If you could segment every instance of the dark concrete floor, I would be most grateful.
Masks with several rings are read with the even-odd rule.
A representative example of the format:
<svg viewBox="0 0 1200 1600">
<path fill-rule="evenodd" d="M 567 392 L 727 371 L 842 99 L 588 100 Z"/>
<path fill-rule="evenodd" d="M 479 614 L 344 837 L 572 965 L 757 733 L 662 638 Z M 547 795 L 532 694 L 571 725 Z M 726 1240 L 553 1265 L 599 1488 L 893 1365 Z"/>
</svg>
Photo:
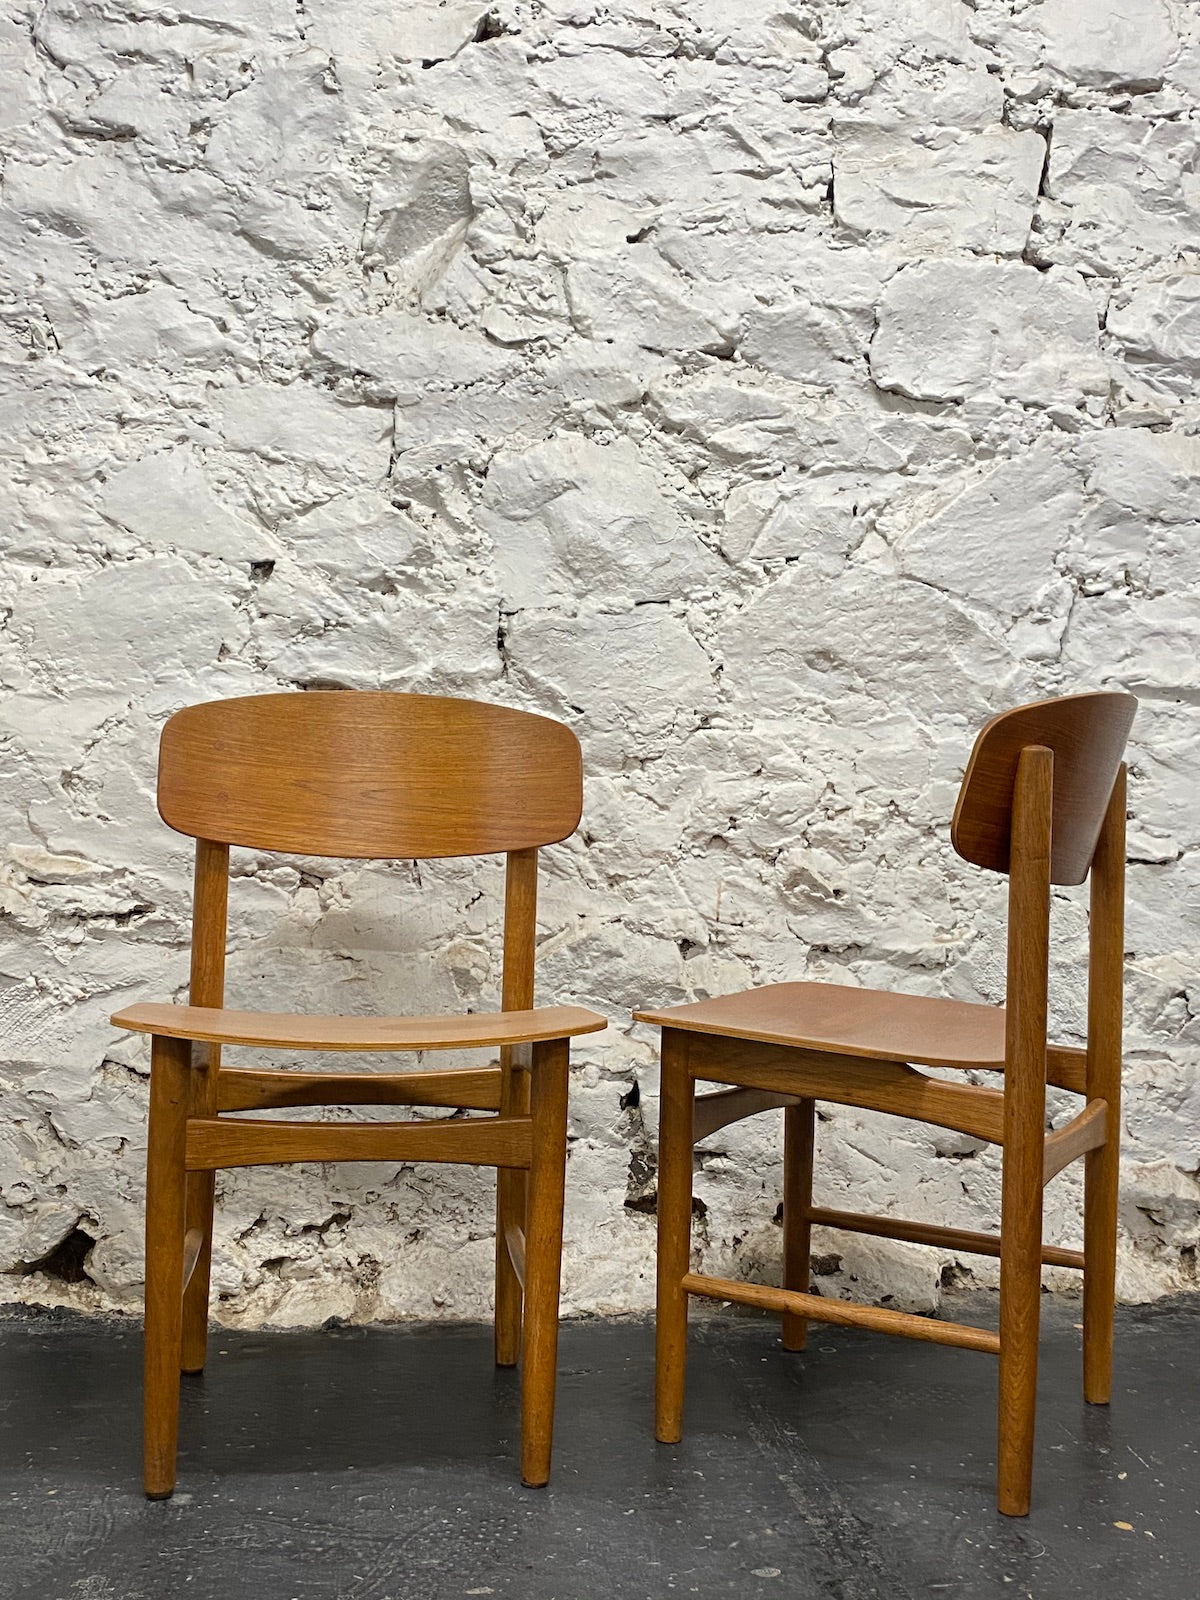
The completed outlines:
<svg viewBox="0 0 1200 1600">
<path fill-rule="evenodd" d="M 1025 1522 L 999 1518 L 993 1503 L 995 1365 L 988 1357 L 848 1330 L 814 1329 L 808 1353 L 788 1356 L 776 1344 L 774 1323 L 728 1312 L 693 1323 L 687 1432 L 680 1447 L 652 1441 L 652 1327 L 643 1321 L 579 1322 L 562 1329 L 556 1471 L 549 1490 L 522 1489 L 516 1473 L 517 1379 L 491 1367 L 489 1329 L 444 1326 L 243 1335 L 215 1332 L 208 1375 L 185 1381 L 179 1487 L 173 1501 L 147 1504 L 138 1489 L 140 1331 L 135 1323 L 0 1311 L 0 1595 L 10 1600 L 444 1600 L 486 1595 L 510 1600 L 662 1600 L 669 1596 L 858 1600 L 1196 1600 L 1200 1592 L 1200 1298 L 1120 1312 L 1117 1391 L 1112 1409 L 1084 1407 L 1079 1394 L 1078 1303 L 1046 1300 L 1034 1513 Z M 995 1303 L 976 1295 L 953 1314 L 990 1322 Z"/>
</svg>

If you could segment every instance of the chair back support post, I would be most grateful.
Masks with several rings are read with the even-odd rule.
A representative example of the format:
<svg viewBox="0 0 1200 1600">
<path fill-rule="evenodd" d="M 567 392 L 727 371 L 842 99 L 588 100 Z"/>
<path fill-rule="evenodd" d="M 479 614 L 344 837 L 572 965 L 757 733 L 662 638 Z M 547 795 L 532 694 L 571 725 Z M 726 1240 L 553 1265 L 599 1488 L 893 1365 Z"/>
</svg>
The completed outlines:
<svg viewBox="0 0 1200 1600">
<path fill-rule="evenodd" d="M 1106 1404 L 1111 1396 L 1119 1185 L 1123 995 L 1126 769 L 1123 763 L 1118 769 L 1092 865 L 1090 895 L 1086 1085 L 1088 1100 L 1105 1102 L 1105 1143 L 1086 1153 L 1084 1181 L 1085 1266 L 1084 1271 L 1084 1397 L 1089 1403 Z"/>
<path fill-rule="evenodd" d="M 1051 749 L 1030 744 L 1018 756 L 1012 800 L 1009 905 L 1001 1239 L 1000 1366 L 998 1503 L 1008 1515 L 1026 1515 L 1029 1505 L 1037 1376 L 1041 1270 L 1049 944 L 1049 922 L 1055 762 Z"/>
<path fill-rule="evenodd" d="M 1087 1097 L 1114 1100 L 1119 1093 L 1121 1077 L 1124 943 L 1125 845 L 1127 768 L 1122 762 L 1115 780 L 1091 869 L 1090 888 L 1087 1061 Z"/>
<path fill-rule="evenodd" d="M 223 1004 L 226 951 L 229 845 L 198 837 L 195 852 L 189 1004 L 219 1009 Z M 202 1370 L 206 1355 L 215 1175 L 214 1171 L 199 1171 L 187 1175 L 185 1232 L 196 1242 L 195 1262 L 185 1287 L 182 1326 L 181 1367 L 188 1372 Z M 221 1050 L 218 1044 L 192 1043 L 188 1085 L 188 1116 L 206 1118 L 217 1114 Z"/>
<path fill-rule="evenodd" d="M 1011 853 L 1009 869 L 1005 1094 L 1018 1103 L 1035 1094 L 1044 1101 L 1048 998 L 1050 875 L 1054 765 L 1054 754 L 1046 747 L 1028 746 L 1019 758 L 1013 795 Z"/>
<path fill-rule="evenodd" d="M 501 1009 L 506 1010 L 527 1009 L 533 1007 L 536 930 L 538 848 L 509 851 L 506 858 L 502 990 Z"/>
</svg>

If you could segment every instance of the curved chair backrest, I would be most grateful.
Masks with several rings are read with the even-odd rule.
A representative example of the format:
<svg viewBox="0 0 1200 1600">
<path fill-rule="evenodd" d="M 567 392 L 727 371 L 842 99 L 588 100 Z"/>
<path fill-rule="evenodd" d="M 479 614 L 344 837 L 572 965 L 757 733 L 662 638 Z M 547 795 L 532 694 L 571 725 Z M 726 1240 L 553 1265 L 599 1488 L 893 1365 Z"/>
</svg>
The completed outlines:
<svg viewBox="0 0 1200 1600">
<path fill-rule="evenodd" d="M 960 856 L 982 867 L 1002 872 L 1009 871 L 1013 792 L 1019 755 L 1026 746 L 1048 747 L 1054 754 L 1050 882 L 1062 885 L 1081 884 L 1087 877 L 1138 703 L 1133 695 L 1104 692 L 1081 694 L 1025 705 L 991 718 L 978 735 L 961 786 L 951 827 L 952 844 Z"/>
<path fill-rule="evenodd" d="M 221 843 L 318 856 L 418 859 L 519 851 L 556 842 L 572 834 L 582 813 L 582 766 L 579 742 L 568 728 L 552 719 L 488 703 L 415 694 L 347 690 L 280 693 L 210 702 L 182 709 L 166 722 L 159 747 L 158 808 L 164 822 L 181 833 Z"/>
</svg>

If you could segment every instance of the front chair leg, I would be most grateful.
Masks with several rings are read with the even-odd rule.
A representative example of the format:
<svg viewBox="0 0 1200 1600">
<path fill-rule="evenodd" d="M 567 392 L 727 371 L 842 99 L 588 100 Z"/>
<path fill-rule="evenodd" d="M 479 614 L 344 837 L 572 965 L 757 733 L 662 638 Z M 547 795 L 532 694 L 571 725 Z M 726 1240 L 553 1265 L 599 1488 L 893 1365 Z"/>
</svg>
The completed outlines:
<svg viewBox="0 0 1200 1600">
<path fill-rule="evenodd" d="M 787 1106 L 785 1110 L 783 1224 L 783 1288 L 807 1293 L 810 1281 L 811 1223 L 809 1219 L 812 1197 L 815 1119 L 815 1100 L 803 1099 L 796 1105 Z M 808 1318 L 794 1313 L 784 1313 L 782 1319 L 782 1347 L 789 1351 L 803 1351 L 807 1342 Z"/>
<path fill-rule="evenodd" d="M 149 1499 L 169 1497 L 175 1486 L 181 1355 L 183 1295 L 182 1285 L 186 1196 L 185 1148 L 188 1107 L 191 1049 L 188 1041 L 156 1036 L 152 1040 L 152 1056 L 146 1194 L 144 1425 L 144 1488 Z"/>
<path fill-rule="evenodd" d="M 533 1044 L 531 1096 L 532 1154 L 528 1185 L 525 1298 L 523 1344 L 521 1469 L 524 1484 L 541 1487 L 549 1480 L 554 1416 L 567 1127 L 569 1040 L 563 1039 Z"/>
<path fill-rule="evenodd" d="M 687 1034 L 665 1028 L 662 1037 L 660 1087 L 657 1225 L 656 1378 L 656 1438 L 663 1443 L 677 1443 L 681 1437 L 686 1363 L 688 1297 L 681 1281 L 689 1270 L 692 1186 L 694 1110 L 694 1083 L 688 1071 Z"/>
<path fill-rule="evenodd" d="M 999 1397 L 998 1508 L 1007 1515 L 1024 1516 L 1030 1510 L 1038 1366 L 1041 1285 L 1042 1197 L 1041 1174 L 1031 1161 L 1019 1159 L 1027 1153 L 1004 1150 L 1001 1253 Z"/>
</svg>

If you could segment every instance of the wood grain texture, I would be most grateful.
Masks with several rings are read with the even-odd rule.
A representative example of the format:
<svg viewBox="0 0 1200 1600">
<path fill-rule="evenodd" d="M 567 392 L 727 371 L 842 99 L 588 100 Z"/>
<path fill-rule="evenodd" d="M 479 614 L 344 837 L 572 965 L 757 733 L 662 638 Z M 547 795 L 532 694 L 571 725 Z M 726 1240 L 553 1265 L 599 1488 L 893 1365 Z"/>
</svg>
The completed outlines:
<svg viewBox="0 0 1200 1600">
<path fill-rule="evenodd" d="M 689 1273 L 683 1278 L 683 1287 L 686 1293 L 777 1312 L 789 1313 L 836 1325 L 860 1327 L 897 1334 L 924 1342 L 953 1346 L 996 1354 L 999 1348 L 999 1336 L 989 1330 L 808 1294 L 801 1294 L 778 1288 Z"/>
<path fill-rule="evenodd" d="M 1004 1151 L 1002 1175 L 998 1506 L 1007 1515 L 1026 1516 L 1030 1505 L 1036 1400 L 1041 1283 L 1046 1039 L 1048 988 L 1050 871 L 1055 756 L 1049 748 L 1031 745 L 1020 751 L 1012 807 L 1007 994 L 1007 1048 L 1004 1099 Z"/>
<path fill-rule="evenodd" d="M 1000 1236 L 942 1225 L 876 1215 L 853 1213 L 814 1206 L 809 1214 L 813 1225 L 822 1226 L 998 1258 L 1001 1250 Z M 1042 1245 L 1043 1264 L 1083 1270 L 1083 1252 L 1060 1247 Z"/>
<path fill-rule="evenodd" d="M 694 1103 L 693 1130 L 694 1141 L 698 1143 L 726 1126 L 750 1116 L 800 1103 L 796 1096 L 777 1094 L 755 1089 L 731 1088 L 696 1096 Z"/>
<path fill-rule="evenodd" d="M 193 1006 L 220 1008 L 223 1004 L 227 917 L 229 845 L 197 838 L 195 856 L 189 1001 Z M 192 1374 L 203 1369 L 206 1361 L 216 1174 L 208 1171 L 190 1173 L 187 1179 L 187 1229 L 199 1242 L 185 1282 L 181 1352 L 181 1369 Z M 193 1049 L 189 1107 L 191 1116 L 209 1116 L 215 1113 L 221 1060 L 220 1046 L 212 1044 Z"/>
<path fill-rule="evenodd" d="M 659 1158 L 657 1211 L 656 1372 L 656 1439 L 667 1444 L 681 1439 L 686 1367 L 687 1321 L 688 1298 L 682 1283 L 690 1265 L 691 1215 L 694 1135 L 693 1117 L 694 1083 L 688 1058 L 696 1037 L 686 1032 L 665 1027 L 662 1038 L 659 1117 Z"/>
<path fill-rule="evenodd" d="M 530 1156 L 529 1119 L 488 1117 L 475 1119 L 409 1122 L 351 1122 L 305 1123 L 230 1118 L 188 1119 L 185 1161 L 189 1169 L 228 1168 L 305 1161 L 444 1162 L 494 1166 L 528 1167 Z"/>
<path fill-rule="evenodd" d="M 794 1096 L 860 1106 L 955 1129 L 995 1144 L 1004 1138 L 1004 1093 L 987 1087 L 933 1078 L 892 1061 L 834 1055 L 751 1041 L 735 1041 L 691 1033 L 690 1071 L 695 1078 L 741 1085 Z"/>
<path fill-rule="evenodd" d="M 1084 1375 L 1084 1399 L 1091 1404 L 1107 1404 L 1111 1396 L 1116 1264 L 1121 1110 L 1126 804 L 1126 769 L 1122 766 L 1114 784 L 1094 861 L 1090 889 L 1087 1092 L 1107 1102 L 1107 1142 L 1088 1153 L 1085 1161 Z"/>
<path fill-rule="evenodd" d="M 1109 1108 L 1104 1100 L 1090 1100 L 1085 1109 L 1063 1126 L 1045 1137 L 1043 1159 L 1043 1184 L 1047 1184 L 1064 1169 L 1081 1156 L 1105 1144 Z"/>
<path fill-rule="evenodd" d="M 548 1481 L 551 1465 L 554 1417 L 567 1130 L 569 1048 L 565 1039 L 536 1043 L 531 1074 L 530 1118 L 523 1126 L 532 1128 L 532 1147 L 529 1165 L 527 1221 L 525 1236 L 522 1373 L 521 1474 L 524 1484 L 538 1488 Z"/>
<path fill-rule="evenodd" d="M 513 851 L 562 840 L 577 827 L 582 805 L 581 755 L 577 738 L 563 724 L 525 712 L 482 702 L 388 692 L 314 691 L 211 702 L 186 708 L 167 721 L 160 744 L 158 803 L 164 822 L 185 834 L 261 849 L 350 858 L 429 858 Z"/>
<path fill-rule="evenodd" d="M 497 1367 L 515 1367 L 521 1350 L 524 1278 L 507 1246 L 510 1234 L 525 1234 L 528 1178 L 523 1170 L 501 1169 L 497 1174 L 494 1276 L 494 1356 Z M 505 1012 L 528 1010 L 534 1003 L 537 895 L 537 850 L 511 851 L 506 859 L 502 1007 Z M 518 1047 L 510 1045 L 501 1049 L 501 1110 L 507 1115 L 529 1115 L 530 1083 L 526 1062 L 518 1057 Z"/>
<path fill-rule="evenodd" d="M 669 1008 L 636 1010 L 636 1020 L 705 1034 L 820 1050 L 832 1055 L 869 1056 L 876 1060 L 963 1068 L 1001 1069 L 1005 1058 L 1005 1022 L 1003 1010 L 990 1006 L 833 984 L 798 982 L 773 984 L 735 994 Z"/>
<path fill-rule="evenodd" d="M 785 1109 L 784 1124 L 783 1265 L 783 1288 L 807 1294 L 809 1286 L 815 1121 L 815 1102 L 809 1098 Z M 783 1314 L 781 1341 L 784 1349 L 797 1352 L 806 1348 L 808 1327 L 807 1318 L 785 1309 Z"/>
<path fill-rule="evenodd" d="M 501 1071 L 498 1067 L 427 1073 L 418 1072 L 394 1074 L 360 1073 L 315 1073 L 258 1069 L 224 1069 L 219 1073 L 216 1112 L 327 1105 L 363 1105 L 368 1104 L 431 1105 L 493 1112 L 500 1108 Z"/>
<path fill-rule="evenodd" d="M 1054 760 L 1053 822 L 1050 873 L 1052 884 L 1082 884 L 1091 865 L 1108 802 L 1138 705 L 1135 697 L 1120 693 L 1091 693 L 1058 698 L 1015 708 L 992 719 L 979 733 L 963 779 L 951 827 L 953 848 L 968 861 L 999 872 L 1009 871 L 1014 789 L 1018 760 L 1024 748 L 1038 746 L 1051 750 Z"/>
<path fill-rule="evenodd" d="M 190 1087 L 190 1047 L 185 1041 L 155 1039 L 152 1048 L 147 1177 L 145 1251 L 144 1394 L 144 1489 L 148 1499 L 169 1497 L 175 1485 L 181 1355 L 186 1197 L 184 1154 Z"/>
<path fill-rule="evenodd" d="M 255 1012 L 147 1003 L 129 1007 L 111 1017 L 115 1026 L 156 1035 L 229 1045 L 346 1052 L 367 1051 L 426 1051 L 462 1048 L 481 1048 L 566 1037 L 603 1030 L 607 1019 L 585 1008 L 569 1006 L 547 1007 L 528 1011 L 404 1017 L 325 1016 Z"/>
</svg>

